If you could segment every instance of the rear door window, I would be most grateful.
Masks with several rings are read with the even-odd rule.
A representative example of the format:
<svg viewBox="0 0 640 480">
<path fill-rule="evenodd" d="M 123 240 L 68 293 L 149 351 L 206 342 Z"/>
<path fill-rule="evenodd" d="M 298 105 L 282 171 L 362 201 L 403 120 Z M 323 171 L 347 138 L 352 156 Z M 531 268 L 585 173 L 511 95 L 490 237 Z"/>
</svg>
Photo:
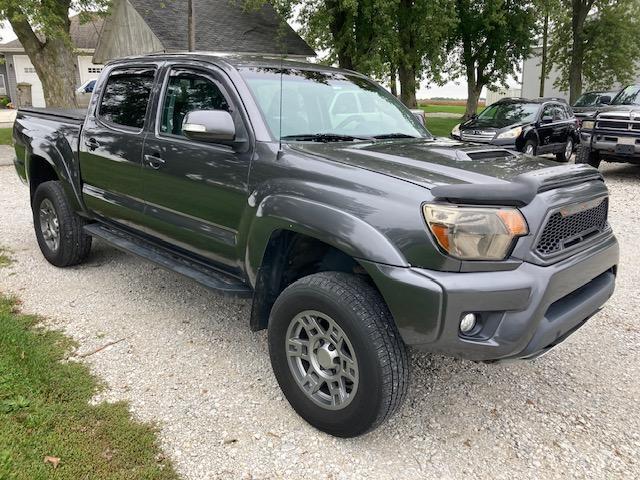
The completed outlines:
<svg viewBox="0 0 640 480">
<path fill-rule="evenodd" d="M 115 70 L 110 74 L 106 84 L 99 109 L 98 117 L 102 120 L 120 126 L 138 129 L 143 128 L 155 75 L 155 69 L 144 68 L 142 69 L 121 69 Z"/>
</svg>

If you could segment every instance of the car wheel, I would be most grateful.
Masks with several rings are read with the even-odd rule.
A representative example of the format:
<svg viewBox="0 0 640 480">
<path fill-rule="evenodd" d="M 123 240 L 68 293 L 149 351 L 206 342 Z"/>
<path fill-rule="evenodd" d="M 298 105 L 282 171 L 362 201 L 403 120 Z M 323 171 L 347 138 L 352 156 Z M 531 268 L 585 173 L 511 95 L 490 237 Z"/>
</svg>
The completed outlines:
<svg viewBox="0 0 640 480">
<path fill-rule="evenodd" d="M 593 152 L 589 146 L 579 145 L 577 148 L 575 162 L 577 164 L 587 164 L 597 169 L 601 162 L 600 158 L 597 152 Z"/>
<path fill-rule="evenodd" d="M 59 267 L 71 266 L 82 262 L 88 255 L 90 251 L 92 238 L 84 233 L 83 227 L 87 222 L 74 212 L 67 199 L 61 184 L 57 181 L 47 181 L 38 186 L 35 192 L 32 204 L 34 227 L 38 244 L 45 258 L 52 264 Z"/>
<path fill-rule="evenodd" d="M 525 142 L 522 152 L 528 155 L 534 155 L 534 157 L 537 153 L 537 142 L 534 140 L 529 139 Z"/>
<path fill-rule="evenodd" d="M 572 139 L 568 138 L 566 143 L 562 151 L 557 153 L 556 158 L 558 162 L 567 162 L 570 160 L 572 153 L 573 155 L 573 150 L 574 144 Z"/>
<path fill-rule="evenodd" d="M 274 374 L 285 396 L 297 413 L 313 426 L 329 434 L 341 437 L 355 437 L 374 429 L 397 410 L 406 395 L 408 383 L 408 359 L 406 349 L 387 306 L 377 290 L 360 277 L 340 272 L 323 272 L 304 277 L 284 290 L 273 305 L 268 329 L 269 349 Z"/>
</svg>

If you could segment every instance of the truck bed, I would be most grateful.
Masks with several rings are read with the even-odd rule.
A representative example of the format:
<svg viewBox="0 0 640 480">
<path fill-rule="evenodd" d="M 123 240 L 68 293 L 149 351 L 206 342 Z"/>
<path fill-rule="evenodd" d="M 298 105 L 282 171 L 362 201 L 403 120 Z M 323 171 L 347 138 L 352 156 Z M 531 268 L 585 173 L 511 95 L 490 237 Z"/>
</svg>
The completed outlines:
<svg viewBox="0 0 640 480">
<path fill-rule="evenodd" d="M 49 108 L 23 107 L 25 108 L 19 108 L 18 113 L 22 112 L 34 115 L 50 117 L 57 117 L 62 119 L 76 121 L 82 124 L 87 114 L 87 109 L 73 109 Z"/>
</svg>

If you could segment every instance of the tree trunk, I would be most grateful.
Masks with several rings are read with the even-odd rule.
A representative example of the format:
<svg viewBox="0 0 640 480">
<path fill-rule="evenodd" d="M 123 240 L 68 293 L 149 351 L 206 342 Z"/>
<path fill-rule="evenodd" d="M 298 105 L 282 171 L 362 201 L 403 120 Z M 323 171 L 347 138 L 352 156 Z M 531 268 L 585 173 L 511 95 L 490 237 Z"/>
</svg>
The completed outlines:
<svg viewBox="0 0 640 480">
<path fill-rule="evenodd" d="M 400 85 L 400 100 L 409 108 L 417 108 L 417 103 L 416 97 L 418 68 L 417 68 L 415 35 L 413 29 L 413 15 L 414 5 L 413 0 L 400 0 L 398 7 L 398 24 L 399 46 L 400 53 L 399 58 L 398 73 Z"/>
<path fill-rule="evenodd" d="M 76 89 L 76 57 L 69 35 L 69 28 L 70 24 L 68 16 L 69 6 L 68 0 L 61 0 L 50 4 L 48 14 L 53 17 L 57 17 L 61 32 L 56 36 L 51 35 L 43 41 L 36 36 L 27 19 L 21 12 L 13 10 L 7 11 L 7 17 L 16 35 L 22 44 L 34 67 L 43 87 L 43 91 L 47 107 L 70 108 L 77 108 Z"/>
<path fill-rule="evenodd" d="M 549 18 L 549 14 L 548 9 L 545 13 L 542 36 L 541 68 L 540 77 L 539 96 L 544 98 L 545 90 L 545 84 L 547 77 L 547 64 L 548 38 Z"/>
<path fill-rule="evenodd" d="M 478 103 L 483 86 L 482 84 L 478 84 L 474 81 L 468 81 L 468 91 L 466 107 L 465 112 L 463 119 L 466 120 L 470 118 L 476 114 Z"/>
<path fill-rule="evenodd" d="M 398 97 L 397 84 L 397 70 L 396 65 L 392 63 L 390 66 L 390 90 L 392 94 L 396 97 Z"/>
<path fill-rule="evenodd" d="M 352 70 L 355 70 L 354 48 L 353 17 L 351 11 L 342 8 L 339 0 L 326 0 L 327 7 L 331 14 L 330 28 L 333 40 L 333 44 L 337 54 L 339 67 Z"/>
<path fill-rule="evenodd" d="M 578 99 L 582 92 L 582 76 L 585 50 L 584 39 L 584 24 L 591 5 L 587 5 L 580 0 L 572 0 L 572 52 L 569 73 L 569 89 L 570 103 L 572 104 Z"/>
<path fill-rule="evenodd" d="M 417 108 L 417 103 L 416 92 L 417 88 L 416 71 L 412 66 L 408 66 L 403 63 L 402 62 L 398 69 L 400 88 L 400 99 L 404 105 L 410 108 Z"/>
</svg>

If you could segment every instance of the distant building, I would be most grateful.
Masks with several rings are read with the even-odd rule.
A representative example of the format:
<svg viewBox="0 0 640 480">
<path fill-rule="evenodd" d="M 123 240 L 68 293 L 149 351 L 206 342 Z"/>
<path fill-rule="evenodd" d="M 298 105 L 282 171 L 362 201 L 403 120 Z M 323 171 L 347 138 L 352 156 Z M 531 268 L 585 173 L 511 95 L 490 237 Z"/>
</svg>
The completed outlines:
<svg viewBox="0 0 640 480">
<path fill-rule="evenodd" d="M 187 51 L 187 0 L 114 0 L 111 15 L 104 19 L 97 17 L 91 21 L 81 24 L 78 16 L 71 16 L 70 36 L 77 53 L 76 84 L 80 86 L 89 80 L 96 79 L 107 61 L 119 57 L 157 52 Z M 284 21 L 280 18 L 271 5 L 267 3 L 258 9 L 244 9 L 228 0 L 194 0 L 196 50 L 204 51 L 285 55 L 289 57 L 305 58 L 316 56 L 315 51 Z M 5 56 L 5 66 L 0 65 L 0 95 L 6 94 L 18 106 L 46 107 L 41 81 L 18 39 L 0 45 L 0 54 Z M 18 88 L 30 90 L 29 100 L 23 95 L 18 95 Z"/>
<path fill-rule="evenodd" d="M 316 55 L 314 50 L 284 21 L 280 18 L 271 5 L 267 3 L 258 9 L 244 9 L 240 3 L 235 4 L 227 0 L 193 0 L 195 16 L 195 50 L 202 51 L 272 54 L 285 54 L 290 57 L 311 57 Z M 187 0 L 168 0 L 164 3 L 154 0 L 115 0 L 110 17 L 106 19 L 94 56 L 94 62 L 101 63 L 119 57 L 157 52 L 175 52 L 188 50 L 188 23 Z"/>
<path fill-rule="evenodd" d="M 17 88 L 18 84 L 30 85 L 31 106 L 40 107 L 46 106 L 41 82 L 31 62 L 19 40 L 14 40 L 0 45 L 0 52 L 5 58 L 6 78 L 0 79 L 0 87 L 5 84 L 6 93 L 15 105 L 19 106 Z M 101 64 L 94 64 L 92 58 L 103 22 L 100 18 L 81 24 L 78 16 L 71 17 L 70 34 L 72 42 L 76 49 L 76 82 L 78 86 L 89 80 L 97 78 L 102 68 Z"/>
<path fill-rule="evenodd" d="M 534 98 L 539 97 L 539 93 L 541 70 L 541 47 L 535 47 L 532 52 L 531 56 L 524 60 L 523 64 L 522 79 L 522 96 L 529 98 Z M 544 97 L 557 97 L 569 100 L 569 92 L 557 88 L 554 84 L 559 77 L 559 73 L 557 69 L 553 68 L 549 73 L 548 77 L 545 82 Z M 614 90 L 621 89 L 624 85 L 615 83 L 604 90 Z M 640 83 L 640 68 L 637 72 L 635 83 Z"/>
<path fill-rule="evenodd" d="M 521 97 L 522 93 L 521 89 L 516 87 L 512 87 L 510 88 L 506 88 L 494 90 L 487 89 L 485 105 L 488 106 L 494 103 L 503 98 L 516 97 Z"/>
</svg>

